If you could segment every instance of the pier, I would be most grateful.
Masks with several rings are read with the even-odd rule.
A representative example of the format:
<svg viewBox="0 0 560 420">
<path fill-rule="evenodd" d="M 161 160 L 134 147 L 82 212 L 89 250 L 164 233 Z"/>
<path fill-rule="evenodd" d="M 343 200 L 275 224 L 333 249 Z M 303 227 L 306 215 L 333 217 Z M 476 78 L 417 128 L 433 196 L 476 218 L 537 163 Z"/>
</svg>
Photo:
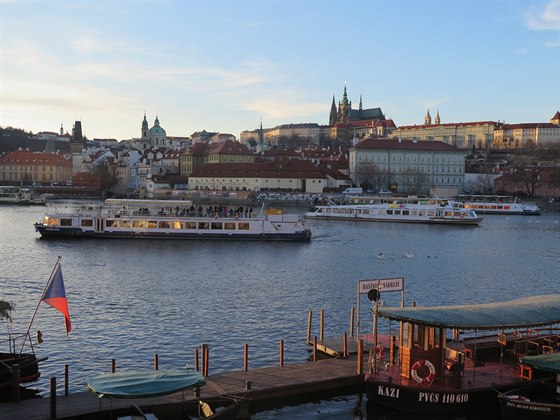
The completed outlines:
<svg viewBox="0 0 560 420">
<path fill-rule="evenodd" d="M 364 355 L 361 351 L 361 360 L 354 356 L 343 358 L 318 360 L 288 365 L 214 374 L 206 377 L 206 385 L 198 390 L 190 390 L 159 397 L 138 399 L 102 399 L 86 391 L 68 395 L 57 395 L 53 404 L 53 398 L 49 397 L 0 404 L 0 410 L 3 418 L 14 420 L 86 419 L 91 420 L 113 419 L 129 411 L 132 405 L 136 405 L 146 412 L 154 413 L 159 420 L 183 418 L 188 415 L 196 414 L 199 401 L 211 402 L 228 400 L 241 402 L 241 417 L 248 416 L 249 411 L 281 406 L 290 403 L 299 403 L 336 396 L 362 392 L 364 388 Z"/>
</svg>

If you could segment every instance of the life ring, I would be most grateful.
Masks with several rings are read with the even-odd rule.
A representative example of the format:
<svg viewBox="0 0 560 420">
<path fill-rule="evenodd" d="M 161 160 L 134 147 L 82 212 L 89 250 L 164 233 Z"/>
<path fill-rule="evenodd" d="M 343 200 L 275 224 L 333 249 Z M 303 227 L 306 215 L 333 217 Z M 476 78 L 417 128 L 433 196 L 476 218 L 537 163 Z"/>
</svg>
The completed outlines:
<svg viewBox="0 0 560 420">
<path fill-rule="evenodd" d="M 428 360 L 417 360 L 413 365 L 411 369 L 411 375 L 414 381 L 419 384 L 426 386 L 430 386 L 435 378 L 436 373 L 434 365 Z M 423 377 L 419 377 L 418 370 L 422 368 L 423 366 L 427 367 L 429 371 L 428 375 Z"/>
</svg>

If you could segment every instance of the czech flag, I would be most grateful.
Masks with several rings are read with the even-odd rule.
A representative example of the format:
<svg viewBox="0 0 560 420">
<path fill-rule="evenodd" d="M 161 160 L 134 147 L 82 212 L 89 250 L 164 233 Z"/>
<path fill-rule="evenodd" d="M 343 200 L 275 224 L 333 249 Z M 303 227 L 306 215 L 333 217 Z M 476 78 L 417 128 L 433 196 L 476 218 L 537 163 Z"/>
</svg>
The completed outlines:
<svg viewBox="0 0 560 420">
<path fill-rule="evenodd" d="M 56 309 L 64 315 L 67 336 L 71 330 L 71 324 L 63 280 L 60 263 L 58 265 L 52 276 L 48 287 L 43 296 L 42 301 Z"/>
</svg>

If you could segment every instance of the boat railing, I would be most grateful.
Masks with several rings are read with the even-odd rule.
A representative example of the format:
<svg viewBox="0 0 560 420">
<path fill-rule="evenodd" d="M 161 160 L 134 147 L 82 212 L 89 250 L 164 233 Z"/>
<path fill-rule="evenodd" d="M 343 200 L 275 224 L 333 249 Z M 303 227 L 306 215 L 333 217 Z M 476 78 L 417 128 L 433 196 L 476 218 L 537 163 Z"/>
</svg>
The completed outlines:
<svg viewBox="0 0 560 420">
<path fill-rule="evenodd" d="M 211 218 L 229 218 L 233 219 L 246 218 L 252 218 L 256 215 L 252 209 L 246 209 L 242 211 L 238 211 L 235 209 L 227 209 L 219 211 L 197 208 L 192 209 L 188 208 L 164 208 L 160 209 L 140 208 L 131 209 L 127 208 L 105 208 L 103 211 L 103 216 L 108 217 L 165 217 L 169 218 L 184 217 Z"/>
<path fill-rule="evenodd" d="M 20 346 L 24 343 L 28 343 L 31 348 L 32 352 L 34 352 L 33 344 L 30 333 L 24 333 L 17 335 L 9 334 L 9 338 L 0 341 L 0 348 L 4 348 L 4 345 L 8 344 L 10 354 L 11 353 L 15 353 L 19 350 Z M 37 334 L 40 334 L 39 330 Z"/>
</svg>

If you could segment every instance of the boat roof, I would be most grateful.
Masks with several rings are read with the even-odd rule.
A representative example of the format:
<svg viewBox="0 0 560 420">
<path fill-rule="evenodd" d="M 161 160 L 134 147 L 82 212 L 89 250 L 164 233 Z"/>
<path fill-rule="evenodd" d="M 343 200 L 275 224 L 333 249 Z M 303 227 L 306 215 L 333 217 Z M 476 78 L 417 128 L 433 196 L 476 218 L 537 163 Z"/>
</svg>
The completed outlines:
<svg viewBox="0 0 560 420">
<path fill-rule="evenodd" d="M 526 328 L 560 323 L 560 294 L 554 294 L 540 296 L 528 297 L 510 301 L 481 304 L 429 307 L 408 307 L 382 308 L 378 309 L 378 315 L 387 319 L 395 320 L 430 326 L 471 330 L 494 330 L 514 328 Z"/>
<path fill-rule="evenodd" d="M 160 396 L 174 393 L 183 390 L 203 386 L 205 382 L 203 375 L 196 371 L 183 369 L 181 370 L 161 370 L 147 371 L 125 372 L 105 374 L 99 375 L 90 379 L 87 386 L 89 390 L 100 397 L 119 398 L 139 398 Z"/>
<path fill-rule="evenodd" d="M 549 354 L 545 354 L 532 356 L 520 356 L 521 363 L 532 367 L 540 370 L 552 372 L 556 373 L 560 373 L 560 353 L 553 353 Z"/>
</svg>

